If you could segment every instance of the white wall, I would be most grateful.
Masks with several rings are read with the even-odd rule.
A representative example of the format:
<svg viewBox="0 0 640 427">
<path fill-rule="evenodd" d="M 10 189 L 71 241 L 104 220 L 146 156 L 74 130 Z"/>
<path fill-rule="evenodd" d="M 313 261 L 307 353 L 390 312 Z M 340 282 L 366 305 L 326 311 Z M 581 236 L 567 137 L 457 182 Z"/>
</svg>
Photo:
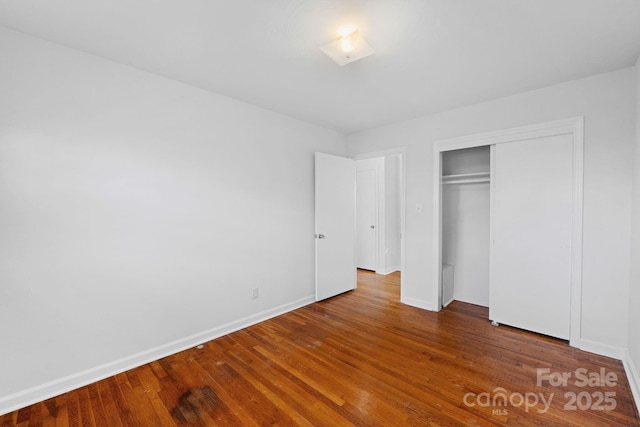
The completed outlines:
<svg viewBox="0 0 640 427">
<path fill-rule="evenodd" d="M 640 405 L 640 284 L 640 57 L 635 67 L 636 77 L 636 125 L 633 182 L 633 204 L 632 227 L 631 272 L 629 303 L 629 327 L 628 344 L 629 358 L 632 365 L 634 380 L 632 386 L 637 404 Z"/>
<path fill-rule="evenodd" d="M 488 183 L 475 183 L 460 185 L 447 185 L 442 188 L 442 263 L 453 266 L 454 291 L 453 298 L 456 300 L 489 307 L 489 233 L 490 195 Z"/>
<path fill-rule="evenodd" d="M 425 307 L 434 306 L 436 302 L 429 300 L 434 267 L 432 263 L 433 180 L 432 163 L 433 143 L 439 140 L 584 115 L 585 119 L 584 202 L 582 334 L 584 346 L 598 351 L 619 354 L 627 344 L 628 316 L 631 175 L 635 116 L 634 68 L 628 68 L 505 98 L 354 134 L 348 137 L 350 155 L 377 151 L 400 146 L 406 147 L 406 244 L 405 299 Z M 422 205 L 421 213 L 417 212 L 416 205 Z"/>
<path fill-rule="evenodd" d="M 0 412 L 109 373 L 210 336 L 230 325 L 241 326 L 256 319 L 312 301 L 314 289 L 314 252 L 313 151 L 346 155 L 346 136 L 186 85 L 0 28 L 0 284 Z M 251 300 L 251 288 L 260 287 L 260 298 Z"/>
</svg>

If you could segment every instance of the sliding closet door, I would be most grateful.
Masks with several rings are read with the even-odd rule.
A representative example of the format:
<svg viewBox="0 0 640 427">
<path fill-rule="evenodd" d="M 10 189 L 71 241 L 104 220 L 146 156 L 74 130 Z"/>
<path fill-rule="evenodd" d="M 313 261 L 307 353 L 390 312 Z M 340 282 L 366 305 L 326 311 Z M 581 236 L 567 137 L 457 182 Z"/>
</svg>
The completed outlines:
<svg viewBox="0 0 640 427">
<path fill-rule="evenodd" d="M 491 256 L 490 319 L 500 323 L 564 339 L 569 339 L 570 325 L 572 208 L 573 188 L 573 135 L 560 135 L 523 141 L 496 144 L 494 148 L 492 183 L 492 235 Z"/>
</svg>

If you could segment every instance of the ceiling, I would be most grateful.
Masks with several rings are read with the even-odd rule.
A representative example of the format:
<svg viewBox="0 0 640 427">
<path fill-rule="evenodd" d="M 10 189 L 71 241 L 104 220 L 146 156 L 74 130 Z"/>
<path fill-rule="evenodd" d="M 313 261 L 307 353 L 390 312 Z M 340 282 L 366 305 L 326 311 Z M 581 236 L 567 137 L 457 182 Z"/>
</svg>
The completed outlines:
<svg viewBox="0 0 640 427">
<path fill-rule="evenodd" d="M 633 65 L 640 55 L 640 0 L 91 0 L 0 0 L 0 25 L 142 69 L 303 120 L 348 133 L 506 96 Z M 356 27 L 378 53 L 340 68 L 318 48 L 335 39 L 343 26 Z"/>
</svg>

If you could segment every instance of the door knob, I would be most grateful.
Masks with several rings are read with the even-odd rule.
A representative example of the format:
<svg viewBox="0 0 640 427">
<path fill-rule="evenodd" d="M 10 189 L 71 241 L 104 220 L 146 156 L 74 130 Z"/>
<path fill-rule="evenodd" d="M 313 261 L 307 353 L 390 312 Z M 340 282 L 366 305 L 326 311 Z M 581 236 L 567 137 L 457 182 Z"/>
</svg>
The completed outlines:
<svg viewBox="0 0 640 427">
<path fill-rule="evenodd" d="M 325 235 L 323 234 L 318 234 L 315 236 L 319 239 L 324 239 L 325 237 Z"/>
<path fill-rule="evenodd" d="M 370 226 L 371 229 L 375 229 L 375 226 L 373 225 Z"/>
</svg>

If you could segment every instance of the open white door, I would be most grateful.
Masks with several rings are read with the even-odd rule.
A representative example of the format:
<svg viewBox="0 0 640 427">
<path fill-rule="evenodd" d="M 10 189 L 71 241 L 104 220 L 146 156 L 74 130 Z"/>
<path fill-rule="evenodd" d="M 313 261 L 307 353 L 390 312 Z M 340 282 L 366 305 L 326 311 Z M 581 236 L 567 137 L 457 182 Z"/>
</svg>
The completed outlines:
<svg viewBox="0 0 640 427">
<path fill-rule="evenodd" d="M 355 247 L 355 203 L 356 173 L 355 160 L 321 153 L 315 153 L 315 190 L 316 296 L 317 301 L 325 299 L 356 288 Z"/>
</svg>

